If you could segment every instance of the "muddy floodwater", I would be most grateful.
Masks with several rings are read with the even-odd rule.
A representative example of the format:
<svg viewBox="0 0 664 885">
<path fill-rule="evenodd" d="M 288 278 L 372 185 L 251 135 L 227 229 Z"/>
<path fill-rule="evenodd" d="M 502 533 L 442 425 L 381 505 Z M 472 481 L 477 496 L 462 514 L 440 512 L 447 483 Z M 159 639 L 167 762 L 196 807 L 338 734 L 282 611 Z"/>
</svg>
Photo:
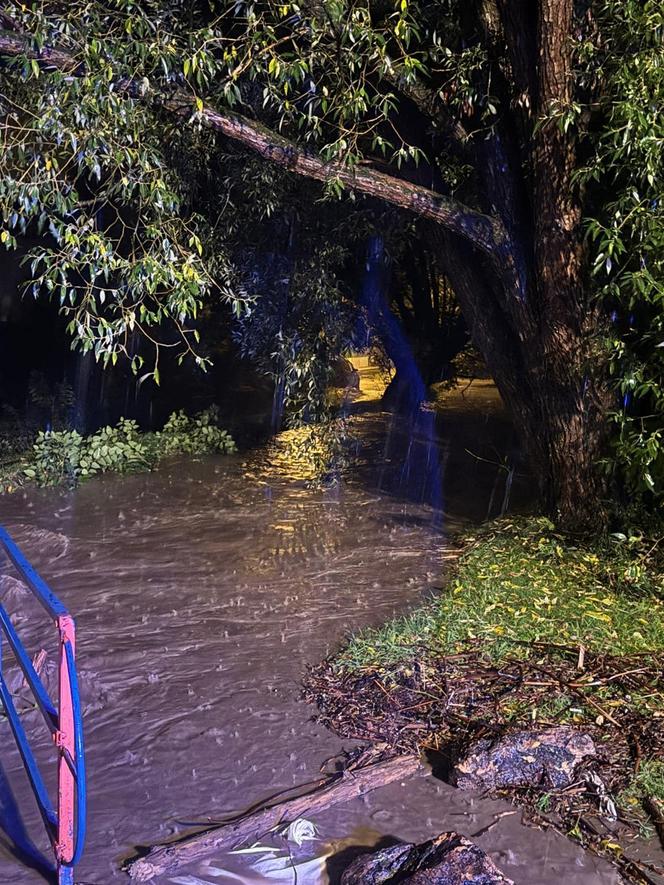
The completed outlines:
<svg viewBox="0 0 664 885">
<path fill-rule="evenodd" d="M 163 842 L 190 827 L 237 812 L 276 792 L 315 779 L 324 760 L 352 747 L 311 720 L 314 712 L 299 696 L 303 670 L 337 648 L 349 631 L 379 623 L 438 589 L 451 562 L 446 532 L 500 510 L 509 491 L 509 503 L 518 506 L 527 498 L 528 479 L 505 467 L 512 443 L 491 391 L 480 387 L 476 397 L 453 398 L 442 411 L 442 438 L 435 446 L 397 428 L 389 435 L 391 419 L 374 411 L 355 419 L 360 464 L 348 477 L 321 489 L 309 489 L 297 472 L 297 440 L 287 436 L 272 446 L 238 456 L 171 463 L 151 474 L 96 478 L 74 491 L 29 489 L 0 499 L 0 519 L 76 617 L 89 777 L 88 840 L 76 882 L 104 885 L 128 880 L 119 865 L 138 847 Z M 506 804 L 470 797 L 428 776 L 394 784 L 316 818 L 321 840 L 313 849 L 332 858 L 320 868 L 319 882 L 336 881 L 342 855 L 351 846 L 377 843 L 385 836 L 418 841 L 450 828 L 474 837 L 518 885 L 608 885 L 619 882 L 614 871 L 557 835 L 520 826 L 520 814 Z M 0 720 L 1 882 L 47 882 L 40 863 L 50 852 L 5 719 Z M 2 597 L 32 654 L 47 649 L 46 677 L 54 688 L 53 629 L 5 561 L 0 563 Z M 240 860 L 219 857 L 159 880 L 184 884 L 269 881 L 243 867 Z M 35 738 L 46 730 L 26 698 L 19 704 L 27 730 Z M 38 752 L 49 775 L 53 768 L 45 734 Z"/>
</svg>

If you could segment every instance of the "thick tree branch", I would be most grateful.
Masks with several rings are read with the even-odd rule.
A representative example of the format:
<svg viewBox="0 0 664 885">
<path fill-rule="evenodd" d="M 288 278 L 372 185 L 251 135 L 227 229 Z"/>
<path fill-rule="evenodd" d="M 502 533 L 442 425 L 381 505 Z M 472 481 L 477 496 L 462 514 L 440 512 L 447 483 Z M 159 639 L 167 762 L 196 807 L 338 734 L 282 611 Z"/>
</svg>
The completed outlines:
<svg viewBox="0 0 664 885">
<path fill-rule="evenodd" d="M 299 146 L 253 120 L 227 112 L 220 112 L 205 105 L 200 114 L 202 121 L 212 128 L 252 149 L 267 160 L 305 177 L 324 182 L 338 180 L 346 187 L 383 200 L 425 218 L 432 220 L 465 238 L 492 257 L 505 248 L 507 233 L 498 219 L 479 212 L 451 198 L 441 195 L 434 191 L 361 164 L 352 168 L 337 161 L 327 162 L 314 153 Z M 192 101 L 185 93 L 164 101 L 164 106 L 178 113 L 190 114 Z"/>
<path fill-rule="evenodd" d="M 489 256 L 509 291 L 521 296 L 523 286 L 514 265 L 509 235 L 501 220 L 477 211 L 452 198 L 364 165 L 351 168 L 338 161 L 325 161 L 319 156 L 274 132 L 255 121 L 234 113 L 221 111 L 204 104 L 195 109 L 194 98 L 181 89 L 169 95 L 159 96 L 149 92 L 150 99 L 159 101 L 164 108 L 186 120 L 196 113 L 204 124 L 251 149 L 267 160 L 300 175 L 323 182 L 338 181 L 348 188 L 382 200 L 434 222 L 465 239 Z M 44 68 L 60 70 L 75 76 L 81 71 L 80 63 L 65 52 L 53 48 L 35 49 L 29 40 L 15 33 L 0 30 L 0 57 L 36 59 Z M 116 89 L 134 97 L 147 97 L 138 82 L 124 80 L 114 85 Z"/>
<path fill-rule="evenodd" d="M 0 33 L 0 56 L 7 58 L 16 58 L 23 57 L 37 60 L 43 68 L 56 69 L 65 73 L 75 74 L 81 66 L 79 61 L 70 54 L 51 47 L 45 47 L 40 50 L 35 49 L 31 40 L 22 33 L 15 30 L 17 26 L 12 19 L 2 14 L 0 21 L 1 28 Z"/>
<path fill-rule="evenodd" d="M 20 28 L 13 18 L 3 11 L 0 11 L 0 27 L 6 30 L 16 32 L 20 32 Z"/>
<path fill-rule="evenodd" d="M 261 805 L 244 815 L 196 834 L 185 836 L 170 844 L 153 846 L 146 856 L 130 863 L 127 870 L 131 879 L 138 881 L 147 881 L 174 873 L 183 866 L 202 859 L 214 853 L 253 843 L 278 826 L 305 816 L 310 817 L 333 806 L 350 800 L 400 779 L 425 774 L 426 770 L 414 756 L 397 756 L 385 761 L 347 770 L 329 777 L 311 791 L 272 805 Z"/>
</svg>

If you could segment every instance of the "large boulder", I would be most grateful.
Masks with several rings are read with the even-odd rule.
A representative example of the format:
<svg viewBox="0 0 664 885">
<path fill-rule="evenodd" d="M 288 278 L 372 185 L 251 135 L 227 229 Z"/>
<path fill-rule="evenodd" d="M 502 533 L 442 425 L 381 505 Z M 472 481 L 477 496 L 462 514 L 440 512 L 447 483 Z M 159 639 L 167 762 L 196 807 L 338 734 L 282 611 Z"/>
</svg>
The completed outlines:
<svg viewBox="0 0 664 885">
<path fill-rule="evenodd" d="M 469 746 L 463 758 L 457 762 L 452 772 L 452 780 L 460 789 L 475 790 L 489 790 L 530 786 L 544 787 L 548 789 L 561 789 L 574 782 L 576 769 L 595 755 L 595 748 L 591 737 L 572 728 L 557 727 L 545 730 L 532 730 L 516 732 L 502 736 L 496 740 L 480 739 Z"/>
<path fill-rule="evenodd" d="M 340 885 L 423 885 L 515 885 L 502 874 L 485 852 L 461 835 L 451 832 L 447 832 L 428 842 L 419 845 L 399 844 L 357 858 L 344 873 Z"/>
</svg>

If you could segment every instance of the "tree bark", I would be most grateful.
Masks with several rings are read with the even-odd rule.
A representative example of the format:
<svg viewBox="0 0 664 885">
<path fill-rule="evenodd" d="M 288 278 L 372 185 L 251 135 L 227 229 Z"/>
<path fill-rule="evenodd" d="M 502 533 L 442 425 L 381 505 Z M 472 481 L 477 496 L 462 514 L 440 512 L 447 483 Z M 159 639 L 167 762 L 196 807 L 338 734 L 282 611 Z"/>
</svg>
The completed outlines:
<svg viewBox="0 0 664 885">
<path fill-rule="evenodd" d="M 388 356 L 395 368 L 395 374 L 383 396 L 383 403 L 389 408 L 411 418 L 415 416 L 426 396 L 426 389 L 410 345 L 401 324 L 391 310 L 389 302 L 390 268 L 382 236 L 369 237 L 367 246 L 366 261 L 360 303 L 366 311 L 369 324 L 381 340 Z"/>
<path fill-rule="evenodd" d="M 574 0 L 540 0 L 538 21 L 537 112 L 544 120 L 535 131 L 532 154 L 534 247 L 539 324 L 538 365 L 534 367 L 533 380 L 539 408 L 541 430 L 534 442 L 532 455 L 538 462 L 542 496 L 549 509 L 558 509 L 566 522 L 587 523 L 595 517 L 602 490 L 598 463 L 604 439 L 606 392 L 591 363 L 591 341 L 599 319 L 588 299 L 580 199 L 572 178 L 576 163 L 574 125 L 565 128 L 551 115 L 569 110 L 573 99 L 572 36 Z"/>
<path fill-rule="evenodd" d="M 491 16 L 492 33 L 484 38 L 488 46 L 504 41 L 513 77 L 494 86 L 514 112 L 497 123 L 491 133 L 477 144 L 475 164 L 483 186 L 487 207 L 499 215 L 513 245 L 513 260 L 524 283 L 522 298 L 491 276 L 490 268 L 459 238 L 437 228 L 437 237 L 447 272 L 480 349 L 508 407 L 531 462 L 544 508 L 570 528 L 595 525 L 600 517 L 603 486 L 598 464 L 604 447 L 609 393 L 596 357 L 593 365 L 593 339 L 601 320 L 588 295 L 580 199 L 573 182 L 576 136 L 574 126 L 561 127 L 555 115 L 570 108 L 573 96 L 572 56 L 573 0 L 543 0 L 529 7 L 525 0 L 497 0 L 502 34 L 497 36 L 498 18 Z"/>
<path fill-rule="evenodd" d="M 537 324 L 532 332 L 526 333 L 501 308 L 495 279 L 466 243 L 453 236 L 434 229 L 434 236 L 443 265 L 469 325 L 474 343 L 480 351 L 509 411 L 530 463 L 545 510 L 571 530 L 596 528 L 603 516 L 601 504 L 603 489 L 598 464 L 605 440 L 607 391 L 602 379 L 588 370 L 584 379 L 580 354 L 589 349 L 589 340 L 580 335 L 568 340 L 573 352 L 559 358 L 549 355 L 545 364 L 537 344 L 546 332 Z"/>
</svg>

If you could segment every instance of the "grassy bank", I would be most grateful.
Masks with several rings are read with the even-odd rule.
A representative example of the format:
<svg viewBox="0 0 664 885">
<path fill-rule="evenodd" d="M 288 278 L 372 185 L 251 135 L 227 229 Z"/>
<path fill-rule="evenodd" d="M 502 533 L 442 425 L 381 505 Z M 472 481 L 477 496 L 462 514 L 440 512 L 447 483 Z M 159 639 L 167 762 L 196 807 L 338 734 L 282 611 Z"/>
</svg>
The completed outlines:
<svg viewBox="0 0 664 885">
<path fill-rule="evenodd" d="M 73 430 L 39 431 L 31 448 L 12 452 L 11 441 L 5 446 L 6 454 L 0 460 L 0 492 L 9 493 L 30 482 L 40 485 L 76 484 L 96 474 L 110 472 L 125 473 L 151 470 L 163 459 L 177 455 L 200 455 L 235 452 L 235 445 L 229 434 L 217 425 L 217 412 L 213 407 L 191 418 L 181 411 L 172 414 L 160 432 L 142 432 L 135 421 L 121 418 L 115 426 L 107 426 L 85 437 Z"/>
<path fill-rule="evenodd" d="M 519 654 L 524 644 L 547 643 L 618 655 L 664 650 L 664 569 L 656 540 L 618 534 L 591 545 L 576 545 L 555 532 L 553 524 L 543 518 L 517 522 L 499 521 L 477 537 L 468 537 L 454 577 L 446 592 L 409 615 L 355 636 L 337 660 L 339 667 L 356 668 L 394 665 L 421 652 L 454 653 L 470 642 L 481 643 L 483 654 L 498 661 L 505 653 Z"/>
<path fill-rule="evenodd" d="M 495 736 L 526 728 L 566 725 L 582 729 L 591 736 L 598 751 L 592 767 L 617 805 L 620 823 L 631 834 L 647 832 L 664 801 L 664 543 L 635 532 L 604 537 L 591 543 L 576 542 L 559 534 L 547 519 L 495 522 L 464 541 L 463 552 L 445 590 L 406 616 L 354 636 L 340 653 L 309 675 L 306 692 L 319 706 L 322 720 L 345 737 L 385 742 L 400 752 L 435 750 L 451 756 L 478 737 Z M 627 881 L 650 881 L 630 877 L 625 844 L 594 831 L 592 821 L 599 811 L 597 790 L 583 781 L 573 789 L 555 794 L 544 783 L 509 793 L 537 814 L 546 813 L 560 828 L 619 863 Z"/>
</svg>

